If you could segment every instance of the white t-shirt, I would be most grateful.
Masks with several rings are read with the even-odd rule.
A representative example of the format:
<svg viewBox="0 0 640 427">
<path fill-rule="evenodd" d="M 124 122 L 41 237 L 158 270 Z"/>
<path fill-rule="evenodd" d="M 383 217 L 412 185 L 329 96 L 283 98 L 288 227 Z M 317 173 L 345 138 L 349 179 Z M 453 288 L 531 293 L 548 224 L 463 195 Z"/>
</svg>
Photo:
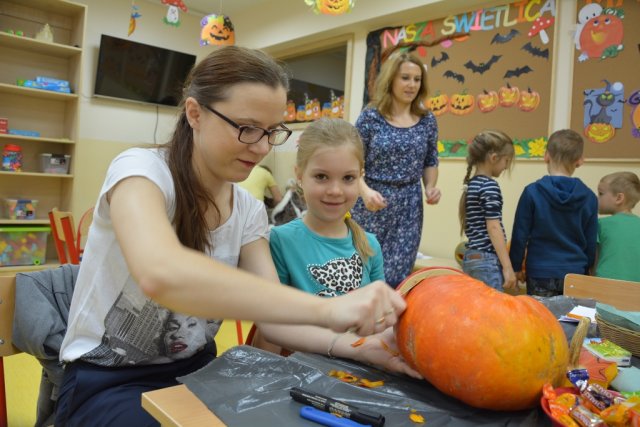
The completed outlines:
<svg viewBox="0 0 640 427">
<path fill-rule="evenodd" d="M 129 366 L 137 364 L 165 363 L 191 356 L 214 338 L 222 320 L 209 320 L 173 313 L 146 297 L 129 272 L 123 254 L 115 236 L 106 195 L 121 180 L 134 176 L 145 177 L 157 185 L 164 195 L 167 216 L 171 221 L 175 212 L 175 193 L 173 180 L 162 151 L 157 149 L 132 148 L 117 156 L 111 164 L 94 210 L 94 215 L 71 305 L 67 330 L 60 353 L 61 361 L 81 360 L 104 366 Z M 260 238 L 268 238 L 268 222 L 264 205 L 239 186 L 233 185 L 233 207 L 229 220 L 211 232 L 212 252 L 207 255 L 231 266 L 237 266 L 241 247 Z"/>
</svg>

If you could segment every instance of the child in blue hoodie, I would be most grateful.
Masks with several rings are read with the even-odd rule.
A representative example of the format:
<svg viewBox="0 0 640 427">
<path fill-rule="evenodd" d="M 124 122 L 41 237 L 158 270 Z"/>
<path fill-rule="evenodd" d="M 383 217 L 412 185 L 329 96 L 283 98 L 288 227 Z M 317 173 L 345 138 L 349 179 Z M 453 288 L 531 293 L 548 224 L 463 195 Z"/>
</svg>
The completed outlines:
<svg viewBox="0 0 640 427">
<path fill-rule="evenodd" d="M 571 130 L 558 130 L 550 136 L 544 158 L 549 174 L 533 183 L 526 186 L 519 200 L 515 216 L 510 249 L 510 257 L 513 268 L 519 280 L 526 281 L 528 295 L 547 296 L 563 295 L 564 276 L 569 273 L 587 274 L 595 262 L 598 223 L 598 201 L 596 195 L 579 179 L 572 176 L 576 168 L 584 164 L 583 151 L 584 142 L 579 134 Z M 526 250 L 526 279 L 523 271 Z"/>
</svg>

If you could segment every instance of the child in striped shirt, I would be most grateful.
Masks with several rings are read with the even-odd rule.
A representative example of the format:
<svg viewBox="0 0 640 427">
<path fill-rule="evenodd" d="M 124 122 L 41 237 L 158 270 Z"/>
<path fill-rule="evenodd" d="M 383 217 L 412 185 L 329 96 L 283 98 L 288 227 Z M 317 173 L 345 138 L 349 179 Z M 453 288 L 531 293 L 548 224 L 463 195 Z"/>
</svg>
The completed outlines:
<svg viewBox="0 0 640 427">
<path fill-rule="evenodd" d="M 500 188 L 494 178 L 499 177 L 506 169 L 511 169 L 515 155 L 513 143 L 510 137 L 498 130 L 487 130 L 478 134 L 468 146 L 467 163 L 467 172 L 463 182 L 464 184 L 459 206 L 459 214 L 461 225 L 461 232 L 465 233 L 468 239 L 463 261 L 463 271 L 470 276 L 475 278 L 498 290 L 513 288 L 516 284 L 516 277 L 510 261 L 506 243 L 506 237 L 502 220 L 502 211 L 503 201 Z M 475 167 L 475 174 L 470 175 Z"/>
</svg>

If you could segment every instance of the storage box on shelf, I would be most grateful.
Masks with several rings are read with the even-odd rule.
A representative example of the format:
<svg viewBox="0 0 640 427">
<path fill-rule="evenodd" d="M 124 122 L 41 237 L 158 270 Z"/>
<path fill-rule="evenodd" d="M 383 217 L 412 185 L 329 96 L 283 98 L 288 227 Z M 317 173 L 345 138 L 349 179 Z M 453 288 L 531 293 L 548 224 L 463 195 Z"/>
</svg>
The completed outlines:
<svg viewBox="0 0 640 427">
<path fill-rule="evenodd" d="M 47 238 L 51 230 L 48 226 L 4 226 L 0 228 L 0 266 L 23 266 L 40 265 L 46 263 Z"/>
<path fill-rule="evenodd" d="M 29 220 L 31 224 L 48 224 L 47 212 L 55 206 L 70 211 L 72 202 L 73 168 L 64 170 L 58 164 L 53 172 L 43 172 L 43 153 L 60 154 L 68 167 L 70 158 L 74 158 L 78 134 L 78 116 L 82 58 L 87 6 L 64 0 L 0 0 L 0 106 L 0 117 L 7 126 L 6 133 L 0 132 L 0 149 L 6 145 L 20 145 L 22 153 L 21 171 L 0 171 L 0 199 L 37 199 L 39 203 L 35 220 L 12 219 L 5 212 L 0 217 L 0 226 L 13 226 L 22 224 Z M 21 85 L 28 80 L 47 82 L 68 82 L 69 92 L 52 90 L 46 90 L 50 84 L 34 88 Z M 38 40 L 34 37 L 47 24 L 52 29 L 53 41 Z M 48 252 L 51 256 L 55 251 L 50 247 Z"/>
</svg>

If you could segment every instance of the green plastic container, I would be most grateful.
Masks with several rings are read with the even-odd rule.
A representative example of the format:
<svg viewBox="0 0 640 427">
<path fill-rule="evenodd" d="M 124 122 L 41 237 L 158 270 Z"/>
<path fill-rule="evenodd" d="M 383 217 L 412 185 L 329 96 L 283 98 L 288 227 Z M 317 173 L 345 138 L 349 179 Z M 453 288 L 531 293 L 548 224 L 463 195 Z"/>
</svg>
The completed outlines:
<svg viewBox="0 0 640 427">
<path fill-rule="evenodd" d="M 0 266 L 18 266 L 39 265 L 45 263 L 46 258 L 47 238 L 52 229 L 48 226 L 2 226 L 0 229 Z"/>
</svg>

